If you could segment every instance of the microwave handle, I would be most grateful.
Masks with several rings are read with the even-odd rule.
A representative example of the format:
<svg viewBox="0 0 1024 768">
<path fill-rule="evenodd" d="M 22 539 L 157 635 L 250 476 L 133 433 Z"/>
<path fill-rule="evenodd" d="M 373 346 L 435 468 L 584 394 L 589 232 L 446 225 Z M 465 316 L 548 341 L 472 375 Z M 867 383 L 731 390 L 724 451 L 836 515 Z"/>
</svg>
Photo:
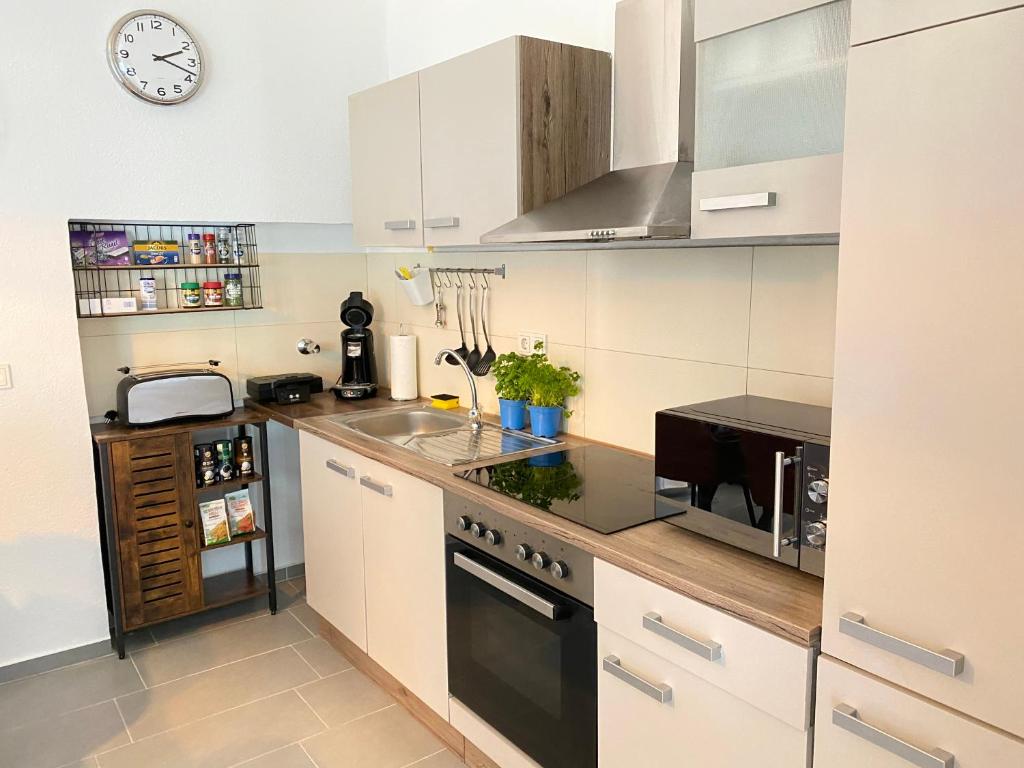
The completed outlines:
<svg viewBox="0 0 1024 768">
<path fill-rule="evenodd" d="M 784 467 L 799 463 L 800 457 L 787 457 L 783 451 L 775 451 L 773 512 L 772 533 L 772 556 L 777 559 L 781 557 L 782 547 L 793 543 L 793 539 L 782 537 L 782 515 Z"/>
</svg>

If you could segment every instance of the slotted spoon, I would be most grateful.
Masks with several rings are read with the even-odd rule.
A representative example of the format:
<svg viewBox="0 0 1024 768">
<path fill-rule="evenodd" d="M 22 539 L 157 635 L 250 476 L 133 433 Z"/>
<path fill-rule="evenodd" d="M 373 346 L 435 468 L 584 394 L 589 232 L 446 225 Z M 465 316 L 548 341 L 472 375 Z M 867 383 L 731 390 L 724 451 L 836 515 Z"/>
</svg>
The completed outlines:
<svg viewBox="0 0 1024 768">
<path fill-rule="evenodd" d="M 464 330 L 462 306 L 463 308 L 463 284 L 459 278 L 456 285 L 456 292 L 457 314 L 461 340 L 461 345 L 458 349 L 454 350 L 456 354 L 464 360 L 468 359 L 469 351 L 466 342 Z M 450 356 L 446 356 L 447 362 L 452 365 L 460 365 L 457 361 L 453 360 Z"/>
<path fill-rule="evenodd" d="M 485 376 L 496 359 L 496 353 L 491 344 L 488 333 L 486 320 L 490 310 L 490 301 L 488 291 L 489 286 L 487 280 L 486 275 L 484 275 L 481 293 L 481 322 L 483 333 L 487 346 L 485 351 L 477 363 L 472 369 L 473 373 L 478 376 Z"/>
<path fill-rule="evenodd" d="M 469 296 L 470 302 L 470 315 L 474 347 L 469 353 L 466 359 L 467 364 L 471 371 L 474 371 L 482 356 L 479 346 L 478 340 L 477 329 L 476 306 L 477 302 L 476 297 L 476 283 L 471 274 L 469 278 L 470 282 Z"/>
</svg>

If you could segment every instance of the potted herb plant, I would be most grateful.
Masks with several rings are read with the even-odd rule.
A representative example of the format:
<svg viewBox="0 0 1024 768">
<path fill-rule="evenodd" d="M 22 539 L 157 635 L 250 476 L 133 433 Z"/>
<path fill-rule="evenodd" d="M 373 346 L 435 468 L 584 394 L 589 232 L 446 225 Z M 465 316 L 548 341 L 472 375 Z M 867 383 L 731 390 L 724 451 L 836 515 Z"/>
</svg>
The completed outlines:
<svg viewBox="0 0 1024 768">
<path fill-rule="evenodd" d="M 528 358 L 525 373 L 529 391 L 531 432 L 538 437 L 555 437 L 560 429 L 563 415 L 567 418 L 573 413 L 565 408 L 566 399 L 579 394 L 580 374 L 565 366 L 556 367 L 548 359 L 546 354 L 535 353 Z"/>
<path fill-rule="evenodd" d="M 529 358 L 513 352 L 501 354 L 490 368 L 496 379 L 495 391 L 498 397 L 501 422 L 503 428 L 520 430 L 525 427 L 526 405 L 529 394 L 529 388 L 525 376 L 529 363 Z"/>
<path fill-rule="evenodd" d="M 557 501 L 574 501 L 580 498 L 579 490 L 582 482 L 572 463 L 566 460 L 566 453 L 561 451 L 530 458 L 527 462 L 510 462 L 494 466 L 490 470 L 490 487 L 519 498 L 525 503 L 547 510 Z"/>
</svg>

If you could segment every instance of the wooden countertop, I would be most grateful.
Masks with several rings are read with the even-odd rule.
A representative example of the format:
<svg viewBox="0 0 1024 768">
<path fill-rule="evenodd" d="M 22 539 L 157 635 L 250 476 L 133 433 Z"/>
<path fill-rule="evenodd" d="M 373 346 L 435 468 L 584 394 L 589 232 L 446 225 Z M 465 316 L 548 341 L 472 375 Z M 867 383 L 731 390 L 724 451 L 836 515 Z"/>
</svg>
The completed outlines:
<svg viewBox="0 0 1024 768">
<path fill-rule="evenodd" d="M 160 426 L 135 428 L 105 423 L 91 425 L 92 440 L 100 444 L 130 439 L 136 439 L 161 436 L 183 432 L 195 432 L 212 429 L 237 427 L 243 425 L 261 423 L 277 417 L 264 411 L 244 407 L 236 409 L 232 415 L 226 418 L 172 423 Z"/>
<path fill-rule="evenodd" d="M 382 397 L 361 401 L 339 401 L 330 393 L 315 395 L 310 403 L 298 405 L 257 404 L 246 400 L 246 408 L 290 426 L 316 435 L 484 505 L 577 546 L 610 563 L 714 607 L 806 647 L 819 642 L 822 612 L 822 581 L 809 574 L 689 532 L 662 521 L 653 521 L 615 534 L 603 534 L 473 484 L 458 480 L 452 468 L 439 465 L 402 449 L 367 438 L 330 422 L 328 416 L 401 405 Z M 562 436 L 570 446 L 593 442 L 571 436 Z"/>
</svg>

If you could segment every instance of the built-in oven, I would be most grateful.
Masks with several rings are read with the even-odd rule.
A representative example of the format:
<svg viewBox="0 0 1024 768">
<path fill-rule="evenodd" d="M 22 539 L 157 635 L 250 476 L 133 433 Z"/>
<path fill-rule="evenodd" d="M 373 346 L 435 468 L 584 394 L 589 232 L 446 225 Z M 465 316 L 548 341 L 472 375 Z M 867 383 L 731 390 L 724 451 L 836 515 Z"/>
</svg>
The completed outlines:
<svg viewBox="0 0 1024 768">
<path fill-rule="evenodd" d="M 829 444 L 831 412 L 828 408 L 754 396 L 741 396 L 660 411 L 656 414 L 655 465 L 658 516 L 675 525 L 822 576 L 824 565 L 827 513 Z"/>
<path fill-rule="evenodd" d="M 596 627 L 592 610 L 593 578 L 591 555 L 453 494 L 445 492 L 447 618 L 449 690 L 452 696 L 539 764 L 564 768 L 594 768 L 597 764 L 597 692 Z"/>
</svg>

